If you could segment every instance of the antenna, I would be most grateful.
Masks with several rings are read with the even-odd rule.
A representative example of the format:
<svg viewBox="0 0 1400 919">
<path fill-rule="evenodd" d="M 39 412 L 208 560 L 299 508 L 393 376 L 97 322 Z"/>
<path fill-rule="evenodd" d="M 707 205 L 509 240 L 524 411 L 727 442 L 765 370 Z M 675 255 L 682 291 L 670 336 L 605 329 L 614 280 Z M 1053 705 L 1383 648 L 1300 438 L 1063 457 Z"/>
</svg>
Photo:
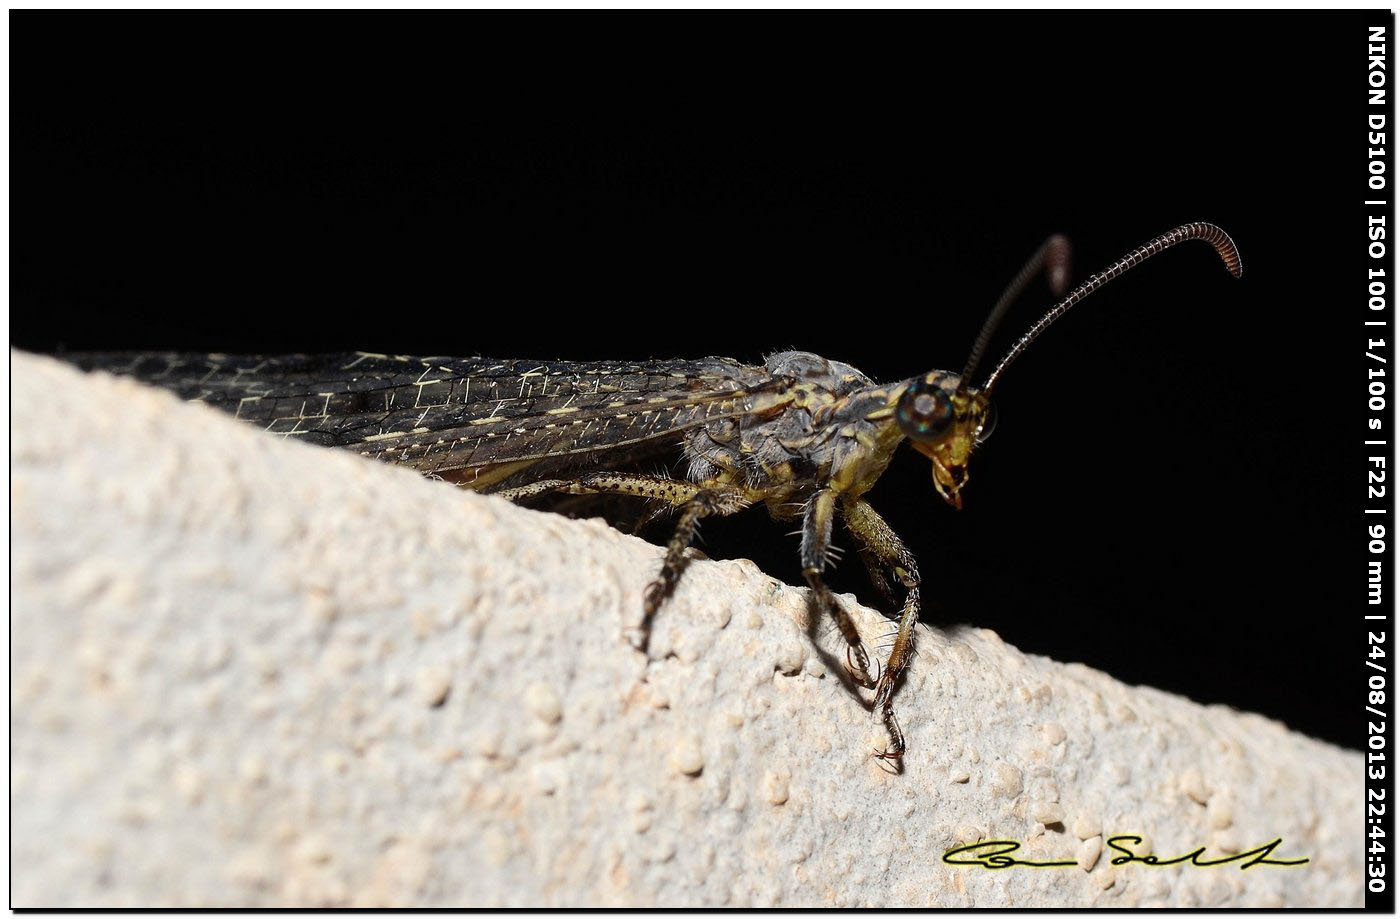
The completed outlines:
<svg viewBox="0 0 1400 919">
<path fill-rule="evenodd" d="M 1034 276 L 1044 269 L 1052 294 L 1057 297 L 1062 295 L 1068 283 L 1071 247 L 1067 238 L 1059 233 L 1049 237 L 1030 258 L 1007 287 L 986 318 L 972 349 L 961 376 L 961 389 L 969 384 L 990 339 L 1000 324 L 1011 304 L 1017 299 Z"/>
<path fill-rule="evenodd" d="M 1045 329 L 1077 303 L 1104 285 L 1151 257 L 1183 242 L 1199 239 L 1210 244 L 1233 276 L 1239 278 L 1242 273 L 1242 261 L 1237 247 L 1224 230 L 1210 223 L 1196 222 L 1182 225 L 1159 236 L 1123 257 L 1107 269 L 1091 277 L 1052 308 L 1017 341 L 988 376 L 982 388 L 983 393 L 990 393 L 1003 372 Z"/>
</svg>

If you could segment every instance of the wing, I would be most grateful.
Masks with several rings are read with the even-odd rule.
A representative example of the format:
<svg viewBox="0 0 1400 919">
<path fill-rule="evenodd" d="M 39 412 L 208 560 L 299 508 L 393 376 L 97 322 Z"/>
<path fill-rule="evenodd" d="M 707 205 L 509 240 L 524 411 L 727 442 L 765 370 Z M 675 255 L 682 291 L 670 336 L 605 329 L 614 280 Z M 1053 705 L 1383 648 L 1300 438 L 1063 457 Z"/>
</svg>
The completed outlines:
<svg viewBox="0 0 1400 919">
<path fill-rule="evenodd" d="M 776 410 L 790 381 L 725 358 L 636 362 L 553 362 L 480 358 L 422 358 L 361 353 L 331 355 L 245 356 L 166 353 L 64 355 L 82 368 L 131 376 L 223 410 L 280 436 L 354 450 L 364 455 L 410 466 L 426 474 L 446 474 L 479 488 L 542 459 L 678 442 L 687 430 L 714 420 Z"/>
</svg>

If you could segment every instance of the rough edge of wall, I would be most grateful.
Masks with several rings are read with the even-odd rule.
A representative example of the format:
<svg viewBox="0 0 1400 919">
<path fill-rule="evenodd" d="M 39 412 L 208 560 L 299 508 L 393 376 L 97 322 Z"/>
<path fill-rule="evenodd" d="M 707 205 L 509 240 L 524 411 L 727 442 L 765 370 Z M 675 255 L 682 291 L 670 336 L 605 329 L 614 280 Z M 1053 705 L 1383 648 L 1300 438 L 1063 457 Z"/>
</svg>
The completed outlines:
<svg viewBox="0 0 1400 919">
<path fill-rule="evenodd" d="M 49 359 L 12 353 L 12 906 L 64 906 L 1361 906 L 1361 756 L 1291 732 L 1266 718 L 1117 682 L 1098 671 L 1020 653 L 984 629 L 920 630 L 919 654 L 897 698 L 909 750 L 899 774 L 869 755 L 884 741 L 865 693 L 844 680 L 839 636 L 807 616 L 806 592 L 777 582 L 746 562 L 692 561 L 641 654 L 628 639 L 662 550 L 601 524 L 526 510 L 344 454 L 285 441 L 128 381 L 85 375 Z M 1267 860 L 1310 859 L 1306 864 L 1202 867 L 1112 863 L 1132 853 L 1168 858 L 1204 847 L 1203 860 L 1247 853 L 1279 838 Z M 841 596 L 873 649 L 888 638 L 891 622 Z M 993 852 L 1063 867 L 986 867 Z M 986 846 L 943 861 L 950 847 L 1006 839 L 1020 847 Z"/>
</svg>

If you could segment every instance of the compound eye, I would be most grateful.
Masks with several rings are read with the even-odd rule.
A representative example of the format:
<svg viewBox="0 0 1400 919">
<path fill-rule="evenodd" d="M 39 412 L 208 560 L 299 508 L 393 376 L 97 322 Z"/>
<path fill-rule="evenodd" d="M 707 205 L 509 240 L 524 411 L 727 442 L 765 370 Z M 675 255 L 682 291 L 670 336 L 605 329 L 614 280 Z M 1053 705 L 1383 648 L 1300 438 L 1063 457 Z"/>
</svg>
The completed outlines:
<svg viewBox="0 0 1400 919">
<path fill-rule="evenodd" d="M 927 441 L 939 439 L 950 430 L 955 419 L 954 407 L 948 395 L 936 386 L 920 381 L 910 386 L 901 397 L 896 410 L 896 418 L 901 428 L 907 436 L 914 440 Z"/>
<path fill-rule="evenodd" d="M 976 442 L 980 444 L 986 441 L 994 431 L 998 417 L 995 405 L 988 403 L 982 423 L 976 435 Z"/>
</svg>

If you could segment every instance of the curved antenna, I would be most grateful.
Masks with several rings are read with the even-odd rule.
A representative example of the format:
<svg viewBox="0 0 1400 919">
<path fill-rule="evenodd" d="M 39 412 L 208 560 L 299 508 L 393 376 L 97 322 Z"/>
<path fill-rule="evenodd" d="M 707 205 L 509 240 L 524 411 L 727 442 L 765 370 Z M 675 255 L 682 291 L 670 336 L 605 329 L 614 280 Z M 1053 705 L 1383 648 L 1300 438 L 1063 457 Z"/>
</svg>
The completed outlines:
<svg viewBox="0 0 1400 919">
<path fill-rule="evenodd" d="M 1200 239 L 1212 245 L 1230 273 L 1238 279 L 1242 273 L 1242 262 L 1238 249 L 1224 230 L 1210 223 L 1195 222 L 1183 225 L 1165 233 L 1126 255 L 1103 272 L 1094 275 L 1078 287 L 1051 309 L 1017 341 L 988 376 L 982 388 L 983 393 L 990 393 L 1003 372 L 1045 329 L 1077 303 L 1102 286 L 1149 258 L 1183 242 Z"/>
<path fill-rule="evenodd" d="M 1052 294 L 1057 297 L 1062 295 L 1068 282 L 1071 247 L 1067 238 L 1059 233 L 1049 237 L 1030 258 L 1007 287 L 986 318 L 972 349 L 961 375 L 961 386 L 965 387 L 970 382 L 988 344 L 1010 306 L 1021 294 L 1033 278 L 1044 269 Z"/>
</svg>

